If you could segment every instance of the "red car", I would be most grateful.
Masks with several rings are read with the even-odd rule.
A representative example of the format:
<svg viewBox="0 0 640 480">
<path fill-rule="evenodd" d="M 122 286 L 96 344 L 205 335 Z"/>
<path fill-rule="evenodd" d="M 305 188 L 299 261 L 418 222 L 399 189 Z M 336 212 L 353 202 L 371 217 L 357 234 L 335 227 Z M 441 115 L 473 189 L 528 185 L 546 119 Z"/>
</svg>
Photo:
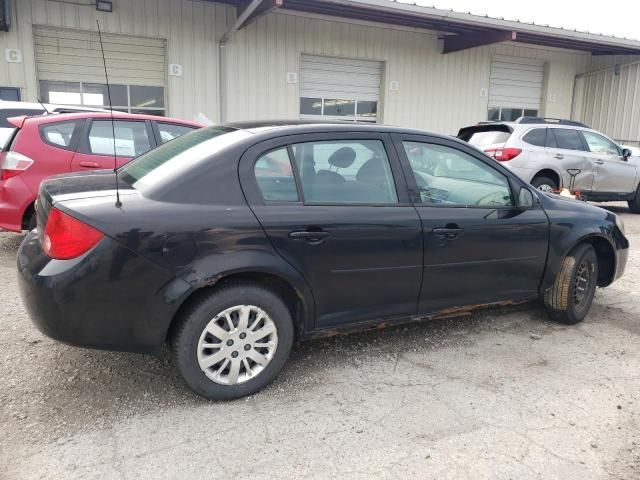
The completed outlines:
<svg viewBox="0 0 640 480">
<path fill-rule="evenodd" d="M 112 168 L 122 165 L 158 145 L 203 126 L 194 122 L 148 115 L 114 113 L 113 117 L 115 121 L 112 126 L 110 113 L 87 112 L 29 117 L 15 117 L 7 120 L 17 128 L 0 155 L 0 229 L 17 232 L 35 227 L 34 204 L 41 181 L 46 177 L 67 172 Z M 113 132 L 115 127 L 115 163 Z"/>
</svg>

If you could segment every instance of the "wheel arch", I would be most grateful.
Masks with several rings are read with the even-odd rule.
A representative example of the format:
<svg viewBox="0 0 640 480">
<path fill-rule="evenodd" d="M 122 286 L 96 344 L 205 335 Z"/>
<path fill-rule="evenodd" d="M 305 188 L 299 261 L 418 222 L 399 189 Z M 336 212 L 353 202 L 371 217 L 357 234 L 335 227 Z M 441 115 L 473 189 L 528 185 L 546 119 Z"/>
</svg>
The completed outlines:
<svg viewBox="0 0 640 480">
<path fill-rule="evenodd" d="M 559 188 L 563 188 L 563 181 L 562 177 L 558 172 L 551 168 L 546 167 L 536 172 L 532 177 L 531 182 L 532 182 L 537 178 L 542 177 L 546 177 L 551 179 L 555 181 Z"/>
<path fill-rule="evenodd" d="M 606 287 L 614 281 L 617 264 L 616 250 L 610 239 L 605 236 L 594 233 L 589 233 L 581 236 L 566 243 L 562 251 L 555 256 L 557 261 L 551 258 L 547 265 L 553 265 L 555 268 L 548 268 L 545 276 L 545 280 L 542 291 L 551 286 L 558 272 L 562 260 L 580 245 L 584 244 L 588 244 L 592 245 L 595 251 L 598 262 L 598 280 L 597 285 L 600 287 Z"/>
<path fill-rule="evenodd" d="M 172 318 L 165 335 L 165 341 L 170 340 L 175 332 L 181 312 L 204 296 L 211 294 L 223 286 L 235 283 L 243 283 L 257 285 L 272 291 L 282 298 L 289 310 L 293 321 L 296 338 L 303 337 L 313 329 L 314 309 L 314 302 L 309 287 L 301 276 L 294 278 L 281 272 L 263 268 L 240 268 L 234 270 L 223 272 L 207 280 L 194 285 L 184 297 Z"/>
<path fill-rule="evenodd" d="M 29 223 L 31 218 L 35 213 L 35 201 L 34 201 L 27 205 L 24 211 L 22 216 L 21 225 L 23 230 L 28 230 L 29 228 Z"/>
</svg>

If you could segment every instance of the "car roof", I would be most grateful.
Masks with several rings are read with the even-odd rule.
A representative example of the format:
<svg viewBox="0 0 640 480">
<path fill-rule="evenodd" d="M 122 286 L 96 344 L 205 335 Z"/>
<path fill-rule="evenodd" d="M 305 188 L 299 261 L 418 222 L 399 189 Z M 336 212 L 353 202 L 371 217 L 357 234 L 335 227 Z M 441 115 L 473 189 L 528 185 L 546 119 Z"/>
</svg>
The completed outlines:
<svg viewBox="0 0 640 480">
<path fill-rule="evenodd" d="M 457 140 L 453 137 L 423 130 L 407 128 L 389 125 L 373 123 L 362 123 L 342 121 L 295 120 L 285 120 L 279 119 L 274 120 L 247 121 L 226 123 L 217 126 L 249 131 L 251 133 L 272 133 L 278 136 L 283 136 L 289 134 L 314 133 L 325 132 L 343 132 L 398 133 L 404 134 L 427 135 L 444 139 Z"/>
<path fill-rule="evenodd" d="M 109 112 L 88 112 L 66 113 L 59 113 L 33 116 L 26 119 L 29 123 L 34 123 L 38 124 L 42 123 L 57 122 L 64 120 L 93 119 L 109 119 L 113 118 L 117 120 L 158 120 L 172 123 L 176 123 L 198 127 L 202 127 L 203 125 L 194 121 L 184 120 L 176 118 L 158 116 L 141 114 L 132 114 L 114 111 L 113 113 Z"/>
</svg>

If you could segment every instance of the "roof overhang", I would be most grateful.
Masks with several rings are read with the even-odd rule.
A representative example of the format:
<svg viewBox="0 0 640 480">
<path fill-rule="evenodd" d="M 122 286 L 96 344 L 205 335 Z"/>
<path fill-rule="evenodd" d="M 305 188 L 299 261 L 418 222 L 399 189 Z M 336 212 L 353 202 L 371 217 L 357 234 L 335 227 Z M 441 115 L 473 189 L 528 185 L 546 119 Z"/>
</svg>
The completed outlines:
<svg viewBox="0 0 640 480">
<path fill-rule="evenodd" d="M 432 30 L 440 32 L 444 41 L 443 53 L 447 53 L 503 41 L 513 41 L 528 44 L 590 52 L 595 55 L 607 55 L 640 54 L 640 41 L 534 24 L 475 15 L 386 0 L 281 0 L 278 6 L 284 9 L 317 14 Z M 245 0 L 216 0 L 221 2 L 236 5 L 240 14 L 249 2 Z M 271 0 L 264 0 L 267 5 Z"/>
</svg>

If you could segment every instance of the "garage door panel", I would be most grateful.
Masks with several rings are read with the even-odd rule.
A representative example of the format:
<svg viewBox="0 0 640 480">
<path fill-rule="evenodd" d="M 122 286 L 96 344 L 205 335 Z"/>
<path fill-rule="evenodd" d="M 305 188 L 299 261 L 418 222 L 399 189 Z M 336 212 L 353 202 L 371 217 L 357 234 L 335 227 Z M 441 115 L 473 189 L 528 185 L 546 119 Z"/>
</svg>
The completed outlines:
<svg viewBox="0 0 640 480">
<path fill-rule="evenodd" d="M 101 48 L 97 32 L 82 31 L 36 26 L 34 30 L 34 42 L 38 75 L 40 80 L 61 81 L 78 81 L 104 83 L 105 79 Z M 164 39 L 158 39 L 109 34 L 103 34 L 104 51 L 110 82 L 117 83 L 156 86 L 164 86 L 166 82 Z"/>
<path fill-rule="evenodd" d="M 492 58 L 490 80 L 489 107 L 523 108 L 536 110 L 540 110 L 541 101 L 544 78 L 544 64 L 543 60 L 497 55 Z"/>
</svg>

